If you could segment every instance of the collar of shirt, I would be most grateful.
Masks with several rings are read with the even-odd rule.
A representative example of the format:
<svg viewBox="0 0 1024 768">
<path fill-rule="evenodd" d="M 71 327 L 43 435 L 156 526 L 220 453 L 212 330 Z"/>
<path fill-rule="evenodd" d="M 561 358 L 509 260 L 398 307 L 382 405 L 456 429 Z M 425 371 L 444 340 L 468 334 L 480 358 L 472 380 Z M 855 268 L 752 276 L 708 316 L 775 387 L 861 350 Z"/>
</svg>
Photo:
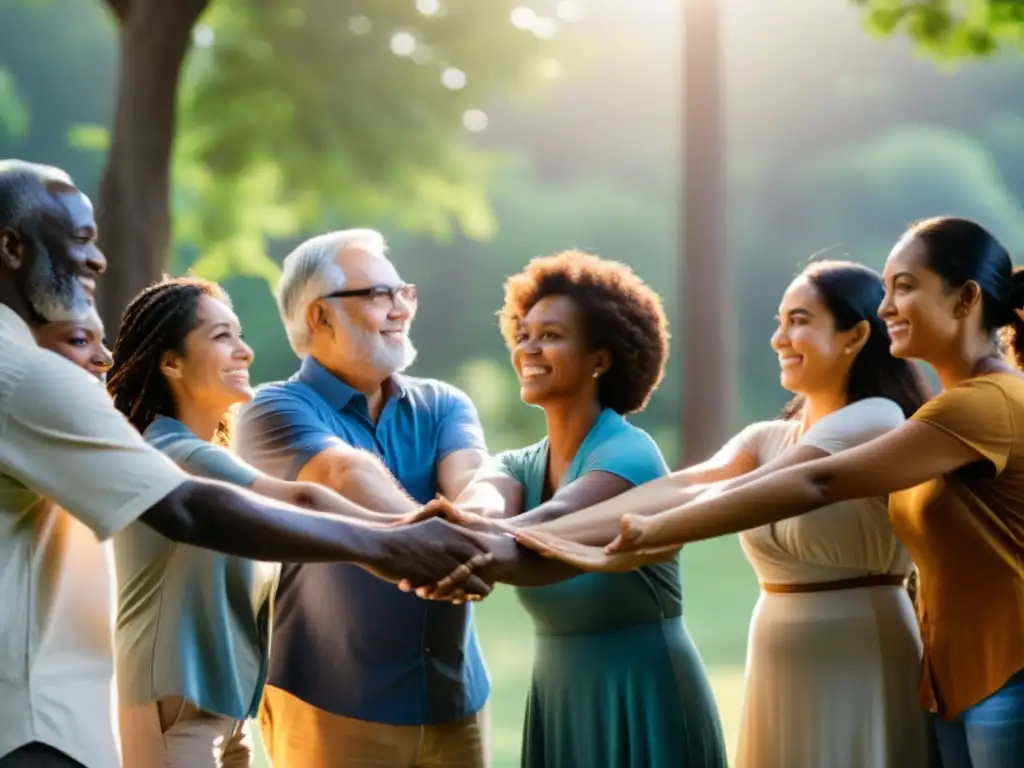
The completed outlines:
<svg viewBox="0 0 1024 768">
<path fill-rule="evenodd" d="M 307 356 L 303 360 L 296 378 L 308 386 L 318 394 L 337 411 L 343 410 L 353 398 L 365 396 L 328 370 L 312 356 Z M 385 393 L 390 397 L 404 398 L 408 393 L 408 385 L 404 378 L 398 375 L 393 375 L 384 382 Z"/>
<path fill-rule="evenodd" d="M 31 346 L 38 346 L 29 325 L 7 305 L 0 303 L 0 335 L 18 343 Z"/>
</svg>

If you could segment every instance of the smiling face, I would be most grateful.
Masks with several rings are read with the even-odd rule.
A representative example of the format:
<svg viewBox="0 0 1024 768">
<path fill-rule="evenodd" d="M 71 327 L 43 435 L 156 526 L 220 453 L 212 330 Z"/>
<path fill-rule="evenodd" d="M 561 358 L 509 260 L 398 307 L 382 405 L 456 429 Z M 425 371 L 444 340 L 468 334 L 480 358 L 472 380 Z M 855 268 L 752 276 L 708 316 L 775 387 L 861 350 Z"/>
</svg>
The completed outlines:
<svg viewBox="0 0 1024 768">
<path fill-rule="evenodd" d="M 47 186 L 48 203 L 42 208 L 38 225 L 32 233 L 4 230 L 0 239 L 0 255 L 4 268 L 11 271 L 16 287 L 38 322 L 68 322 L 86 315 L 92 307 L 97 278 L 106 269 L 106 260 L 96 246 L 97 231 L 91 202 L 82 192 L 66 184 L 54 183 Z"/>
<path fill-rule="evenodd" d="M 771 340 L 772 347 L 778 356 L 780 368 L 780 383 L 787 391 L 807 396 L 845 391 L 845 386 L 855 355 L 856 330 L 837 332 L 834 318 L 812 282 L 801 275 L 792 283 L 784 295 L 779 310 L 779 326 Z"/>
<path fill-rule="evenodd" d="M 918 238 L 911 235 L 900 240 L 890 253 L 883 272 L 886 294 L 878 313 L 886 323 L 891 342 L 890 350 L 893 357 L 914 358 L 930 361 L 944 356 L 944 351 L 953 344 L 961 330 L 961 322 L 957 317 L 957 305 L 961 297 L 957 291 L 948 290 L 941 277 L 927 266 L 927 253 L 924 243 Z"/>
<path fill-rule="evenodd" d="M 34 332 L 39 345 L 62 356 L 97 377 L 100 381 L 104 381 L 112 362 L 111 354 L 105 345 L 103 324 L 94 309 L 83 321 L 53 322 L 37 328 Z"/>
<path fill-rule="evenodd" d="M 343 291 L 360 293 L 338 297 L 329 297 L 313 303 L 309 309 L 309 322 L 314 331 L 310 352 L 329 369 L 380 381 L 409 367 L 415 359 L 417 353 L 408 334 L 417 308 L 415 293 L 409 290 L 407 297 L 392 291 L 406 285 L 389 259 L 352 245 L 341 251 L 335 260 L 346 277 Z"/>
<path fill-rule="evenodd" d="M 550 295 L 539 299 L 519 322 L 511 352 L 512 364 L 519 378 L 521 399 L 526 403 L 541 406 L 554 399 L 583 398 L 596 399 L 598 376 L 608 369 L 610 362 L 606 350 L 590 350 L 586 343 L 585 319 L 575 302 L 566 295 Z"/>
<path fill-rule="evenodd" d="M 251 401 L 253 393 L 249 378 L 249 370 L 254 358 L 253 350 L 243 341 L 240 322 L 228 303 L 204 294 L 199 298 L 196 312 L 197 324 L 186 336 L 183 346 L 183 355 L 172 352 L 165 353 L 160 364 L 161 373 L 165 376 L 176 403 L 187 402 L 213 415 L 220 416 L 236 404 Z"/>
</svg>

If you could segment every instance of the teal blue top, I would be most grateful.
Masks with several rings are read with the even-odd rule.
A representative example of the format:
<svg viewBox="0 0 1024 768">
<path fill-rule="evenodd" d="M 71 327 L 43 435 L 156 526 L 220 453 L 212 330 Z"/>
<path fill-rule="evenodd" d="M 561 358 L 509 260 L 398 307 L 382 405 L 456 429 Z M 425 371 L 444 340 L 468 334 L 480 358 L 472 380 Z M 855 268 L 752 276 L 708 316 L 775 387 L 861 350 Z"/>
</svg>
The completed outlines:
<svg viewBox="0 0 1024 768">
<path fill-rule="evenodd" d="M 642 568 L 631 574 L 585 574 L 550 586 L 517 589 L 518 597 L 541 631 L 556 633 L 565 630 L 568 623 L 574 632 L 615 627 L 650 620 L 651 615 L 678 616 L 682 614 L 682 596 L 677 559 Z M 568 485 L 590 472 L 599 471 L 617 475 L 633 485 L 640 485 L 668 474 L 669 470 L 657 445 L 650 435 L 610 409 L 605 409 L 598 418 L 580 447 L 560 485 Z M 522 485 L 524 493 L 524 513 L 542 504 L 547 469 L 548 441 L 546 437 L 533 445 L 500 454 L 498 458 L 506 472 Z M 658 605 L 646 605 L 633 599 L 636 580 L 652 583 L 652 588 L 645 591 Z M 567 612 L 550 610 L 553 599 L 556 603 L 571 602 L 574 610 Z M 608 611 L 611 603 L 617 603 L 617 610 Z"/>
<path fill-rule="evenodd" d="M 256 715 L 267 673 L 273 595 L 281 566 L 257 562 L 172 542 L 141 522 L 133 522 L 113 539 L 119 597 L 115 641 L 119 696 L 126 704 L 140 704 L 175 695 L 183 696 L 202 710 L 239 719 Z M 260 473 L 223 448 L 204 441 L 175 419 L 158 416 L 143 434 L 146 440 L 191 474 L 244 487 L 253 485 Z"/>
<path fill-rule="evenodd" d="M 726 768 L 726 754 L 717 710 L 703 665 L 682 621 L 682 596 L 678 557 L 626 573 L 587 573 L 547 586 L 516 589 L 518 597 L 532 619 L 536 635 L 534 663 L 523 736 L 521 765 L 557 768 Z M 564 486 L 595 470 L 616 475 L 635 486 L 667 475 L 668 469 L 652 437 L 609 409 L 600 414 L 561 482 Z M 547 470 L 548 440 L 499 456 L 505 471 L 523 486 L 525 512 L 542 504 Z"/>
</svg>

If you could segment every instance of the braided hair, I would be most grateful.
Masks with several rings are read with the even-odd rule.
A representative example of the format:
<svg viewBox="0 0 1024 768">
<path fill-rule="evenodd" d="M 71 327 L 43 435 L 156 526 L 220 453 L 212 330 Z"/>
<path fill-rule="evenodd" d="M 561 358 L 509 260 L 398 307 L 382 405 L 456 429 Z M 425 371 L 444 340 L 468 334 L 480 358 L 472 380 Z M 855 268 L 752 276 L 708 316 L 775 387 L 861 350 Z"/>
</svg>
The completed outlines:
<svg viewBox="0 0 1024 768">
<path fill-rule="evenodd" d="M 176 411 L 171 391 L 160 369 L 161 358 L 168 352 L 183 354 L 185 338 L 198 324 L 198 310 L 200 299 L 205 296 L 231 304 L 228 296 L 217 284 L 197 277 L 167 278 L 146 288 L 131 301 L 122 316 L 119 331 L 112 350 L 113 362 L 107 377 L 107 387 L 116 407 L 141 434 L 157 416 L 175 417 Z M 218 429 L 217 442 L 227 442 L 227 422 L 225 418 Z"/>
</svg>

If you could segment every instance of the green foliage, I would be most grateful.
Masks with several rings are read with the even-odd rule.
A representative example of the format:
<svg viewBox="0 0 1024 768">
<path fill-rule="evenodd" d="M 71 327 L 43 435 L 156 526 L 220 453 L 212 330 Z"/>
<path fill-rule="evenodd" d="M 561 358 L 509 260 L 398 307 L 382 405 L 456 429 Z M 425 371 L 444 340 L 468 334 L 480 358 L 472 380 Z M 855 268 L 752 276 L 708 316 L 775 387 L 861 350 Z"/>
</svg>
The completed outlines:
<svg viewBox="0 0 1024 768">
<path fill-rule="evenodd" d="M 28 109 L 20 93 L 14 78 L 6 67 L 0 67 L 0 134 L 9 139 L 18 140 L 23 138 L 28 134 L 31 123 L 31 117 Z"/>
<path fill-rule="evenodd" d="M 92 152 L 106 152 L 109 146 L 110 138 L 109 132 L 105 127 L 96 125 L 79 123 L 70 127 L 67 136 L 69 145 L 76 149 Z"/>
<path fill-rule="evenodd" d="M 906 34 L 925 51 L 947 62 L 967 58 L 992 56 L 1005 47 L 1024 48 L 1024 0 L 853 0 L 855 4 L 862 7 L 868 27 L 881 35 Z"/>
<path fill-rule="evenodd" d="M 306 231 L 372 219 L 445 241 L 456 231 L 481 240 L 493 236 L 497 224 L 487 202 L 485 182 L 498 156 L 473 149 L 463 114 L 486 107 L 496 91 L 540 83 L 539 54 L 548 43 L 510 23 L 510 0 L 443 0 L 436 15 L 422 15 L 412 0 L 303 0 L 277 5 L 241 0 L 217 0 L 203 19 L 182 89 L 174 174 L 175 244 L 203 249 L 196 270 L 211 278 L 240 274 L 274 280 L 276 267 L 266 254 L 266 241 L 292 238 Z M 442 83 L 443 71 L 458 68 L 466 80 L 453 89 Z M 396 33 L 413 45 L 405 56 L 391 50 Z"/>
</svg>

